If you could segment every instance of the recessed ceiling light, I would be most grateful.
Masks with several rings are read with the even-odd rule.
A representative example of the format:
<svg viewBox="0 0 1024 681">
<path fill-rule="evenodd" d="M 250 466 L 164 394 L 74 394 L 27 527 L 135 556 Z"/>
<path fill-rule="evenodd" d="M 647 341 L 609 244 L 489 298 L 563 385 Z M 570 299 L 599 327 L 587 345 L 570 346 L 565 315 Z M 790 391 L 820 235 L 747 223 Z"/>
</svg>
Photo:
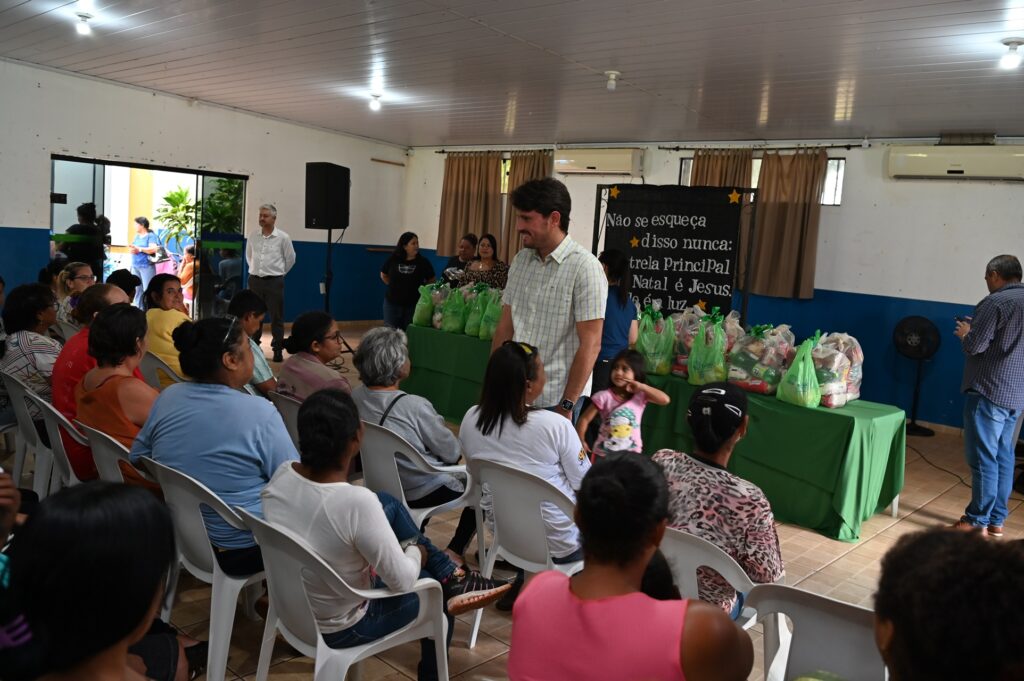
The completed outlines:
<svg viewBox="0 0 1024 681">
<path fill-rule="evenodd" d="M 607 77 L 606 88 L 609 92 L 614 92 L 616 89 L 618 79 L 621 77 L 621 73 L 618 71 L 610 70 L 603 73 Z"/>
<path fill-rule="evenodd" d="M 1024 39 L 1020 38 L 1007 38 L 1001 42 L 1008 47 L 1008 52 L 1001 57 L 999 64 L 1002 69 L 1009 70 L 1015 69 L 1019 67 L 1022 61 L 1022 56 L 1018 49 L 1021 45 L 1024 45 Z"/>
<path fill-rule="evenodd" d="M 83 36 L 90 35 L 92 31 L 89 21 L 93 18 L 91 14 L 85 12 L 81 12 L 77 14 L 79 20 L 76 24 L 76 30 L 78 34 Z"/>
<path fill-rule="evenodd" d="M 380 111 L 382 105 L 381 102 L 381 95 L 371 95 L 371 99 L 369 103 L 369 108 L 373 111 Z"/>
</svg>

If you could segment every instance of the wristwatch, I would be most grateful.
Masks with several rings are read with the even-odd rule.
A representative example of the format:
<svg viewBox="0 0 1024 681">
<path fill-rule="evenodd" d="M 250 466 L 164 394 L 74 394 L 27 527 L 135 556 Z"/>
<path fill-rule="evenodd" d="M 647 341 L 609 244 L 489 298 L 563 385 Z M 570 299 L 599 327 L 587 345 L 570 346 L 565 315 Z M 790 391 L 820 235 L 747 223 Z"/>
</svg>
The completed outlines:
<svg viewBox="0 0 1024 681">
<path fill-rule="evenodd" d="M 560 408 L 568 412 L 572 412 L 574 406 L 574 402 L 568 399 L 564 398 L 560 401 Z"/>
</svg>

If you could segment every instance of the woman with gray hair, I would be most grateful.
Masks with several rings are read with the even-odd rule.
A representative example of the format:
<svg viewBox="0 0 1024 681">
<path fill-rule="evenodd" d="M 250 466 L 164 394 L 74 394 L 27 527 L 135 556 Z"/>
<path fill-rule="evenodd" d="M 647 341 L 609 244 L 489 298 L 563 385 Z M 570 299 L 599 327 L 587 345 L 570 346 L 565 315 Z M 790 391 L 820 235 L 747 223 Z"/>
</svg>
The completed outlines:
<svg viewBox="0 0 1024 681">
<path fill-rule="evenodd" d="M 353 360 L 362 384 L 351 392 L 362 420 L 385 427 L 405 439 L 427 460 L 438 465 L 453 465 L 461 459 L 461 448 L 457 439 L 427 399 L 400 391 L 399 383 L 409 376 L 411 365 L 408 354 L 406 335 L 402 330 L 384 326 L 372 329 L 361 340 Z M 414 508 L 432 507 L 458 498 L 464 491 L 464 481 L 458 477 L 441 473 L 432 474 L 422 471 L 400 457 L 397 462 L 404 492 L 409 505 Z M 475 517 L 471 508 L 465 508 L 447 551 L 464 564 L 463 554 L 475 531 Z"/>
</svg>

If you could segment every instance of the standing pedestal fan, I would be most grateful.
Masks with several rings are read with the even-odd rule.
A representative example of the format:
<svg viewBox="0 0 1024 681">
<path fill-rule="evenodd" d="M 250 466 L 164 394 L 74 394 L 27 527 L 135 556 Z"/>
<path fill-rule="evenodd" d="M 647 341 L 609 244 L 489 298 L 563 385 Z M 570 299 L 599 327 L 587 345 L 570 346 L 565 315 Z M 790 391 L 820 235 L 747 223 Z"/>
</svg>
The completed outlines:
<svg viewBox="0 0 1024 681">
<path fill-rule="evenodd" d="M 906 428 L 906 435 L 928 437 L 935 435 L 933 430 L 920 425 L 916 421 L 918 410 L 922 376 L 923 363 L 935 355 L 939 348 L 941 338 L 938 328 L 931 320 L 920 316 L 910 316 L 898 321 L 893 333 L 893 341 L 897 351 L 902 355 L 917 362 L 916 376 L 910 422 Z"/>
</svg>

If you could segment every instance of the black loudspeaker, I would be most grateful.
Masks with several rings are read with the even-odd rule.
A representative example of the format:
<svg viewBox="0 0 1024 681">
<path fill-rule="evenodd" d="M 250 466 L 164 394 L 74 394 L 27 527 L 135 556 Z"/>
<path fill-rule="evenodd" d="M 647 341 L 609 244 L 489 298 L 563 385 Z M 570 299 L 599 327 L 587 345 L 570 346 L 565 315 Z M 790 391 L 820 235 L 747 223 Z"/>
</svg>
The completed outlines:
<svg viewBox="0 0 1024 681">
<path fill-rule="evenodd" d="M 350 188 L 351 184 L 349 168 L 326 162 L 311 162 L 306 164 L 305 226 L 309 229 L 345 229 L 349 226 Z"/>
</svg>

